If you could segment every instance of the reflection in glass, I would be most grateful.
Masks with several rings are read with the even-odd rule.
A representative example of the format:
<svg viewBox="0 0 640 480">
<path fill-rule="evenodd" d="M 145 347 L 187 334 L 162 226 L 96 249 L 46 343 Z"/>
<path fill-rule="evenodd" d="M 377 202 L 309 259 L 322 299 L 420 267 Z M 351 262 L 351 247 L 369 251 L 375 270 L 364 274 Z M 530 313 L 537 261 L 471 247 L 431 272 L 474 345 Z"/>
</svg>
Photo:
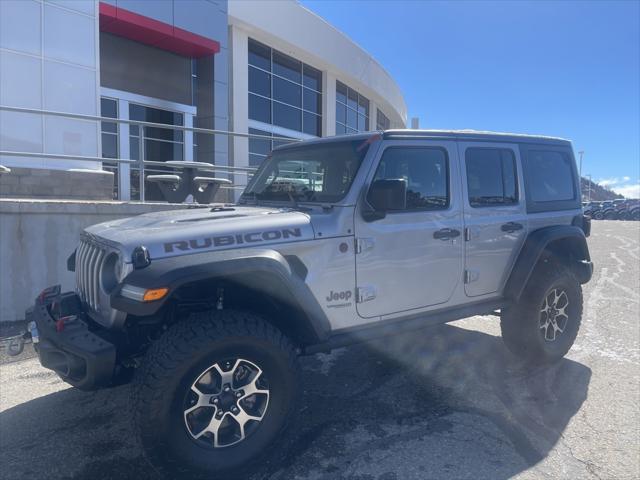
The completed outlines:
<svg viewBox="0 0 640 480">
<path fill-rule="evenodd" d="M 322 72 L 290 56 L 250 39 L 249 46 L 249 118 L 263 123 L 275 125 L 317 136 L 321 136 L 322 110 Z"/>
<path fill-rule="evenodd" d="M 336 135 L 361 131 L 369 131 L 369 110 L 370 104 L 368 99 L 339 81 L 336 81 Z"/>
</svg>

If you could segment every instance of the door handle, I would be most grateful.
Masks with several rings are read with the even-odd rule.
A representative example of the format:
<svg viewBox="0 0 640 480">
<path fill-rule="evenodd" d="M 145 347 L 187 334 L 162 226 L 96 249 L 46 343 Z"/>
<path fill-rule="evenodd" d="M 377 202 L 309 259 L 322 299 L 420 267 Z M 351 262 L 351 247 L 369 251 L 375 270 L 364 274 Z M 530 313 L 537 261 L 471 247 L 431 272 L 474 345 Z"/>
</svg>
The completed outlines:
<svg viewBox="0 0 640 480">
<path fill-rule="evenodd" d="M 523 229 L 523 225 L 519 223 L 515 222 L 509 222 L 501 226 L 501 230 L 505 232 L 512 233 L 519 230 Z"/>
<path fill-rule="evenodd" d="M 460 231 L 455 229 L 448 228 L 444 228 L 442 229 L 437 231 L 433 233 L 433 238 L 445 241 L 458 237 L 460 235 Z"/>
</svg>

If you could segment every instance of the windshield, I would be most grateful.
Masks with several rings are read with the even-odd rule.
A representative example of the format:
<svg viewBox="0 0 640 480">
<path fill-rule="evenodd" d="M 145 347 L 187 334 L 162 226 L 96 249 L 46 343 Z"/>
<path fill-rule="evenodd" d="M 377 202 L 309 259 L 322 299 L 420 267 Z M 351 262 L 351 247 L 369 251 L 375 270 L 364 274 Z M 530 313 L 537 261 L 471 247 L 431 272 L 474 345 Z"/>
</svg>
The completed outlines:
<svg viewBox="0 0 640 480">
<path fill-rule="evenodd" d="M 254 198 L 258 200 L 324 202 L 337 202 L 345 197 L 368 149 L 370 141 L 359 139 L 296 147 L 274 152 L 268 157 L 253 178 L 243 194 L 243 198 Z"/>
</svg>

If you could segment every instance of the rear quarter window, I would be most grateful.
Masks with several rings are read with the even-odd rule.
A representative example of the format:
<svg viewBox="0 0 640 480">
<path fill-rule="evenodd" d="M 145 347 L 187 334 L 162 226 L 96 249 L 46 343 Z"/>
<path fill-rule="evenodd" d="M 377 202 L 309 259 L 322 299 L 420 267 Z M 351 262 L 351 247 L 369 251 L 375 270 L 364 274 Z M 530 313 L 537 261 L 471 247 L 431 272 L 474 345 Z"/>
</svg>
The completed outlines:
<svg viewBox="0 0 640 480">
<path fill-rule="evenodd" d="M 521 150 L 524 166 L 527 207 L 528 212 L 537 212 L 581 209 L 581 200 L 579 192 L 577 171 L 570 146 L 565 147 L 552 145 L 521 145 Z"/>
<path fill-rule="evenodd" d="M 531 150 L 529 153 L 529 161 L 531 198 L 535 202 L 540 202 L 570 200 L 575 198 L 574 180 L 572 170 L 571 163 L 568 157 L 560 152 L 553 151 Z"/>
</svg>

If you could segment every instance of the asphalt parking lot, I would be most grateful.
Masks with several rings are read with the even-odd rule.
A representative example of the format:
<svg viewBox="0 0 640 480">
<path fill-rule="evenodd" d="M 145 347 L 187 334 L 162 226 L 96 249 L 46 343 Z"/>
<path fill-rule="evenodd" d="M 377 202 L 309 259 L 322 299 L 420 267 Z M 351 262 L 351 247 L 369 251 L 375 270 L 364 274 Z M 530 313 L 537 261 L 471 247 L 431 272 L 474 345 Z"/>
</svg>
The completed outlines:
<svg viewBox="0 0 640 480">
<path fill-rule="evenodd" d="M 301 405 L 303 417 L 295 433 L 294 448 L 284 460 L 263 466 L 254 479 L 351 479 L 355 480 L 556 478 L 579 479 L 640 479 L 640 371 L 639 367 L 640 313 L 640 222 L 594 221 L 590 247 L 596 267 L 594 278 L 585 286 L 584 321 L 576 343 L 567 358 L 556 365 L 531 371 L 523 368 L 502 346 L 497 317 L 476 317 L 413 334 L 303 359 L 304 395 Z M 17 360 L 0 364 L 0 479 L 148 479 L 155 478 L 132 441 L 127 411 L 128 391 L 126 386 L 94 393 L 76 391 L 42 368 L 29 349 Z"/>
</svg>

